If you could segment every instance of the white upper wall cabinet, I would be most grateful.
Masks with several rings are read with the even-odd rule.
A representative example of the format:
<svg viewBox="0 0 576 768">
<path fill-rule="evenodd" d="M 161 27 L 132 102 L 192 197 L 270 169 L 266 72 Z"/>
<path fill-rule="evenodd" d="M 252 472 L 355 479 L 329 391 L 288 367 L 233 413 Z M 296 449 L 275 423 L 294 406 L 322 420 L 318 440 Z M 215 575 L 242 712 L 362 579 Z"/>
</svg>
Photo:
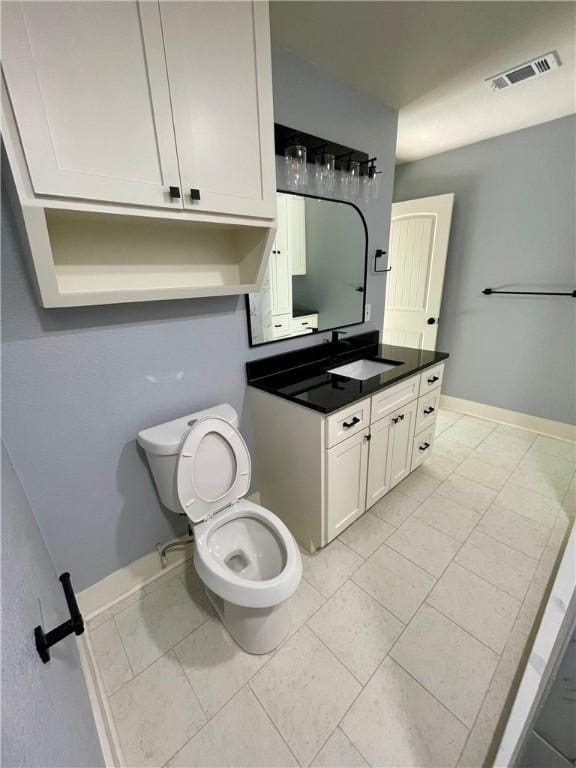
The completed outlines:
<svg viewBox="0 0 576 768">
<path fill-rule="evenodd" d="M 273 132 L 273 118 L 268 4 L 260 2 L 186 2 L 167 0 L 160 3 L 165 48 L 185 208 L 274 218 L 276 202 Z M 200 200 L 191 195 L 191 190 L 198 190 Z"/>
<path fill-rule="evenodd" d="M 180 185 L 158 3 L 126 1 L 120 2 L 9 2 L 2 6 L 3 36 L 3 69 L 34 192 L 38 195 L 55 196 L 146 206 L 182 207 L 182 200 L 171 200 L 169 187 Z"/>
<path fill-rule="evenodd" d="M 165 207 L 214 214 L 275 218 L 276 205 L 270 39 L 268 6 L 265 2 L 135 1 L 110 2 L 14 1 L 3 4 L 3 69 L 34 195 L 148 207 Z"/>
<path fill-rule="evenodd" d="M 2 6 L 2 122 L 3 138 L 22 209 L 40 300 L 45 308 L 257 292 L 264 277 L 275 232 L 276 198 L 271 58 L 268 4 L 262 0 L 226 2 L 136 0 L 11 0 Z"/>
</svg>

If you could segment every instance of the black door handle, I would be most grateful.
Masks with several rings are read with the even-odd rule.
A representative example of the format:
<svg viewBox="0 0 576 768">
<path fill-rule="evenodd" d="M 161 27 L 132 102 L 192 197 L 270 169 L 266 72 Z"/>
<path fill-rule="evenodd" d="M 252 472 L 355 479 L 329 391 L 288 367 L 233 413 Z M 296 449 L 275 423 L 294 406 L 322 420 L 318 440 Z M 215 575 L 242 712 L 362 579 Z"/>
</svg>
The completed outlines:
<svg viewBox="0 0 576 768">
<path fill-rule="evenodd" d="M 173 200 L 181 198 L 181 194 L 180 189 L 178 186 L 170 186 L 169 189 L 170 198 Z"/>
<path fill-rule="evenodd" d="M 427 379 L 427 382 L 430 384 L 434 383 L 439 380 L 439 378 L 438 376 L 434 376 L 432 377 Z"/>
<path fill-rule="evenodd" d="M 424 409 L 423 413 L 426 415 L 428 415 L 434 412 L 435 409 L 432 407 L 428 407 L 430 408 Z"/>
<path fill-rule="evenodd" d="M 346 428 L 350 428 L 360 422 L 360 418 L 356 417 L 352 417 L 354 418 L 349 422 L 343 422 L 343 427 Z"/>
<path fill-rule="evenodd" d="M 195 201 L 199 201 L 201 198 L 200 194 L 200 190 L 198 189 L 191 188 L 190 190 L 190 194 L 191 200 Z"/>
<path fill-rule="evenodd" d="M 432 317 L 431 317 L 427 319 L 427 324 L 432 325 L 433 325 L 436 323 L 436 319 Z"/>
<path fill-rule="evenodd" d="M 427 450 L 430 446 L 431 445 L 427 442 L 426 442 L 421 446 L 419 446 L 419 450 L 422 451 L 423 451 Z"/>
</svg>

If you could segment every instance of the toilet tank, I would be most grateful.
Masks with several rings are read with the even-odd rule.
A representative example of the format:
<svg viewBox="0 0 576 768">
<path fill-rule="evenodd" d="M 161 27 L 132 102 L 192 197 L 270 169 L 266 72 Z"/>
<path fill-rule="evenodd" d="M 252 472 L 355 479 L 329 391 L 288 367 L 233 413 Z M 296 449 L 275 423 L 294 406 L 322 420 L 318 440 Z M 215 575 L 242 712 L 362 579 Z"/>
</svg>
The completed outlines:
<svg viewBox="0 0 576 768">
<path fill-rule="evenodd" d="M 145 450 L 147 457 L 161 501 L 168 508 L 177 513 L 185 513 L 179 501 L 176 489 L 176 472 L 180 451 L 183 443 L 195 421 L 211 416 L 215 416 L 225 419 L 237 428 L 239 423 L 238 415 L 233 407 L 228 404 L 220 404 L 144 430 L 138 433 L 138 443 Z"/>
</svg>

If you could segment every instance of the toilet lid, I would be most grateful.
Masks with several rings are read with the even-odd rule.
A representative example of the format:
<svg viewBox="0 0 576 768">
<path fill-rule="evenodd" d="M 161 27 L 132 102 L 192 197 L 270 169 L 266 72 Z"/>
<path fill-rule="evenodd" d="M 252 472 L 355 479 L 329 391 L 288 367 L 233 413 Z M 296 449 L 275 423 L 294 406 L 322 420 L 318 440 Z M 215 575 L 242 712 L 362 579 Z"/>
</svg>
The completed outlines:
<svg viewBox="0 0 576 768">
<path fill-rule="evenodd" d="M 176 479 L 178 498 L 185 512 L 192 522 L 199 522 L 244 496 L 248 492 L 251 478 L 251 465 L 249 451 L 243 438 L 236 428 L 223 418 L 215 417 L 207 417 L 196 422 L 188 434 L 182 446 L 178 462 Z"/>
</svg>

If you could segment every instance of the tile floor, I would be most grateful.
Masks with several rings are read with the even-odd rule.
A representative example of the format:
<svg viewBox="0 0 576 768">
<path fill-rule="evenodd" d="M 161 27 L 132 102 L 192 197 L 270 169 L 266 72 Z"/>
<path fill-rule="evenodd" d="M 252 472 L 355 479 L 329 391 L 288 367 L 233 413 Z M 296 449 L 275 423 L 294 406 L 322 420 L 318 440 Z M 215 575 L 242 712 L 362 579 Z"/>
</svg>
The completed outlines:
<svg viewBox="0 0 576 768">
<path fill-rule="evenodd" d="M 303 555 L 304 580 L 289 604 L 292 620 L 291 635 L 275 653 L 258 657 L 245 654 L 234 644 L 212 612 L 191 565 L 185 565 L 90 622 L 89 634 L 126 766 L 406 766 L 415 767 L 482 766 L 487 761 L 559 551 L 575 514 L 575 446 L 451 411 L 440 412 L 434 451 L 429 460 L 326 548 L 314 556 Z"/>
</svg>

